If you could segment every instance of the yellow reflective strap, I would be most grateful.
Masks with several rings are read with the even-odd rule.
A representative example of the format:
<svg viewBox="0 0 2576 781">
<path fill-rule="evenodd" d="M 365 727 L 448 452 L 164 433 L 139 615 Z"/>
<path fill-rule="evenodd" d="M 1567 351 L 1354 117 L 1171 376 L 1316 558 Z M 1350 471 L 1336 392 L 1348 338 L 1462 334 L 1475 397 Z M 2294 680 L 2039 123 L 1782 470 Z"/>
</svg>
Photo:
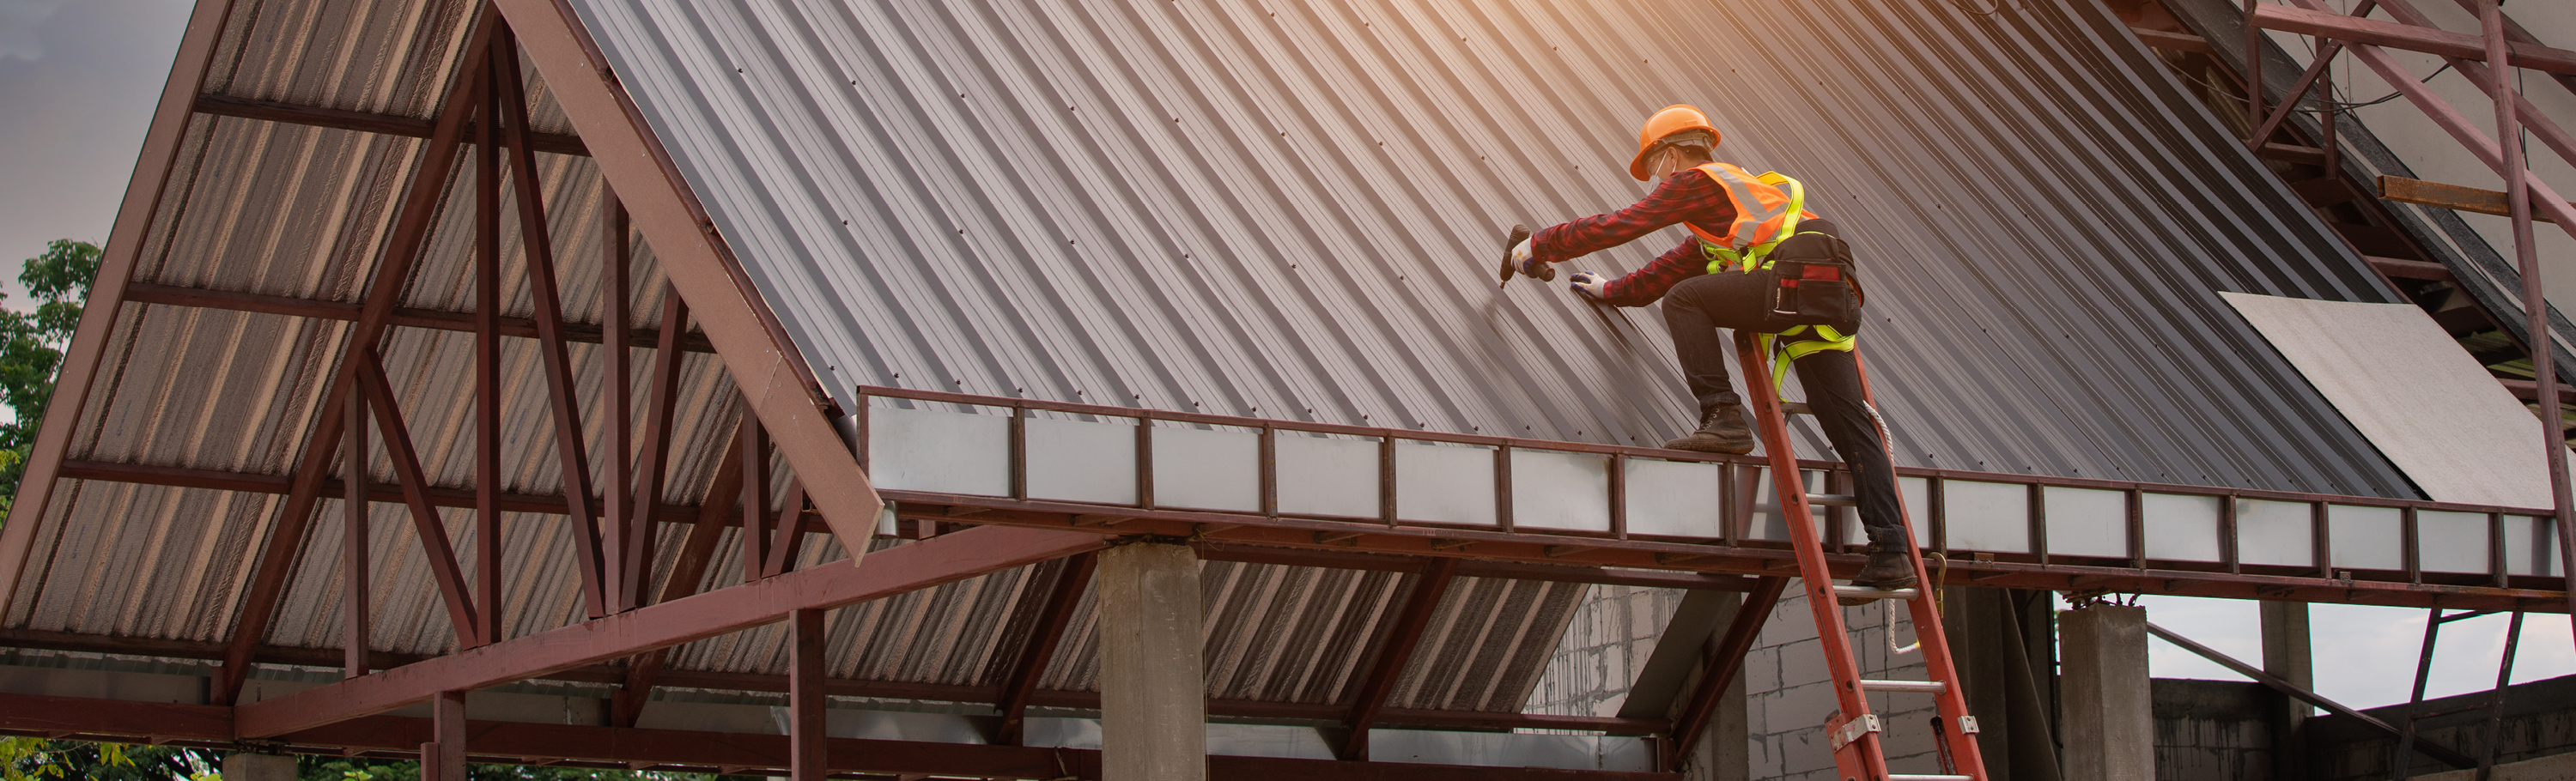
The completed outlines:
<svg viewBox="0 0 2576 781">
<path fill-rule="evenodd" d="M 1856 347 L 1856 335 L 1845 335 L 1828 326 L 1796 326 L 1777 334 L 1763 334 L 1759 337 L 1762 349 L 1771 359 L 1775 394 L 1784 392 L 1788 369 L 1795 361 L 1814 354 L 1827 351 L 1853 352 Z"/>
</svg>

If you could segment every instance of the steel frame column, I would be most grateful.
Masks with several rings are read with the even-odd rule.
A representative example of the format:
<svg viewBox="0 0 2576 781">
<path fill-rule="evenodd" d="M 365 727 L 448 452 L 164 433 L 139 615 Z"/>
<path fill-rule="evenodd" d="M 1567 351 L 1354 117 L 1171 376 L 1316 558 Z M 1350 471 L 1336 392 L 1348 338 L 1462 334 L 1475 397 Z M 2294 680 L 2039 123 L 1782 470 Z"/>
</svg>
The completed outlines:
<svg viewBox="0 0 2576 781">
<path fill-rule="evenodd" d="M 349 423 L 344 429 L 345 441 L 342 449 L 344 524 L 343 533 L 343 678 L 356 678 L 367 674 L 371 624 L 370 605 L 372 581 L 370 564 L 367 483 L 367 451 L 365 429 L 365 402 L 361 394 L 345 395 L 345 416 Z"/>
<path fill-rule="evenodd" d="M 791 647 L 789 707 L 790 778 L 794 781 L 824 781 L 828 775 L 826 737 L 828 697 L 825 692 L 825 656 L 827 640 L 823 609 L 798 609 L 789 618 Z"/>
<path fill-rule="evenodd" d="M 651 536 L 650 522 L 639 522 L 638 499 L 632 479 L 634 451 L 629 363 L 630 256 L 626 218 L 611 189 L 603 182 L 601 196 L 601 296 L 602 300 L 601 385 L 604 438 L 602 502 L 606 592 L 605 600 L 611 613 L 635 608 L 645 571 L 651 567 L 646 539 Z"/>
<path fill-rule="evenodd" d="M 481 598 L 477 626 L 480 645 L 503 640 L 502 538 L 505 526 L 498 495 L 501 483 L 501 431 L 502 411 L 499 317 L 505 304 L 500 287 L 500 146 L 497 77 L 487 68 L 483 72 L 478 146 L 475 161 L 476 234 L 474 340 L 475 389 L 476 546 L 478 592 Z"/>
<path fill-rule="evenodd" d="M 420 745 L 420 768 L 419 777 L 421 781 L 468 781 L 467 749 L 466 695 L 463 691 L 438 692 L 431 699 L 433 740 Z"/>
</svg>

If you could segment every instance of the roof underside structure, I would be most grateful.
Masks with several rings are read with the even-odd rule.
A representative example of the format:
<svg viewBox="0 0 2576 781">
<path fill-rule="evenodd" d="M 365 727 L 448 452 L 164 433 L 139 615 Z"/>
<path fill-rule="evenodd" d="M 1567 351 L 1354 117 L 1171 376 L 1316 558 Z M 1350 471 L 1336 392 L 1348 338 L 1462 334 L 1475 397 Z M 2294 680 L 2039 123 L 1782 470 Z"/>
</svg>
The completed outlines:
<svg viewBox="0 0 2576 781">
<path fill-rule="evenodd" d="M 537 681 L 607 703 L 599 724 L 514 734 L 484 754 L 706 769 L 783 767 L 784 747 L 711 738 L 665 703 L 764 703 L 791 680 L 790 610 L 833 610 L 823 671 L 833 694 L 1001 719 L 973 751 L 925 740 L 868 745 L 883 775 L 1054 778 L 1098 769 L 1019 732 L 1027 708 L 1096 709 L 1100 685 L 1093 552 L 1124 539 L 1186 540 L 1200 552 L 1211 714 L 1274 723 L 1679 735 L 1708 697 L 1677 696 L 1670 718 L 1540 717 L 1521 712 L 1589 584 L 1776 592 L 1782 545 L 1750 529 L 1756 460 L 1650 451 L 1690 421 L 1658 313 L 1594 306 L 1555 286 L 1492 283 L 1502 231 L 1615 209 L 1645 192 L 1623 172 L 1634 121 L 1671 102 L 1710 108 L 1727 161 L 1798 176 L 1857 246 L 1873 303 L 1863 352 L 1924 532 L 1957 542 L 1975 485 L 2016 496 L 2023 541 L 1959 563 L 1978 584 L 2563 611 L 2541 510 L 2432 504 L 2218 295 L 2224 292 L 2383 304 L 2400 299 L 2092 0 L 2031 0 L 1997 15 L 1945 3 L 1807 2 L 966 3 L 201 0 L 0 553 L 0 649 L 118 655 L 209 681 L 146 712 L 83 702 L 50 732 L 390 752 L 418 748 L 424 720 L 380 715 L 438 692 Z M 1136 415 L 1144 450 L 1166 429 L 1307 430 L 1386 443 L 1384 519 L 1162 509 L 1038 501 L 1027 491 L 1030 418 L 1091 423 Z M 966 497 L 871 483 L 888 441 L 868 423 L 901 412 L 1011 409 L 1012 490 Z M 1404 434 L 1497 453 L 1490 523 L 1398 523 L 1393 455 Z M 1611 506 L 1600 529 L 1512 525 L 1514 447 L 1597 457 Z M 1728 532 L 1653 533 L 1619 496 L 1632 460 L 1718 475 Z M 2475 525 L 2467 566 L 2442 571 L 2410 541 L 2354 581 L 2327 531 L 2404 515 Z M 2045 508 L 2109 500 L 2104 550 L 2074 549 Z M 2165 497 L 2205 512 L 2190 553 L 2170 554 L 2146 522 Z M 2319 560 L 2240 556 L 2255 528 L 2316 541 Z M 1628 272 L 1686 236 L 1674 229 L 1579 264 Z M 1767 50 L 1712 45 L 1685 30 L 1761 30 Z M 1220 767 L 1220 776 L 1341 772 L 1321 763 Z M 1796 423 L 1804 458 L 1831 459 L 1820 435 Z"/>
</svg>

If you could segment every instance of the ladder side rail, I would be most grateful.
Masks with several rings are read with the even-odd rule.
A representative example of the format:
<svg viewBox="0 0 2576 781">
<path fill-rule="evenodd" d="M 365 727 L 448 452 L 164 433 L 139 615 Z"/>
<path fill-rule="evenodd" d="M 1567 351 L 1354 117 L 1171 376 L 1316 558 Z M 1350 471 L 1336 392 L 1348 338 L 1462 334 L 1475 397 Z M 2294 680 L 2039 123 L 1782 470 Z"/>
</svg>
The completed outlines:
<svg viewBox="0 0 2576 781">
<path fill-rule="evenodd" d="M 1839 709 L 1833 724 L 1828 724 L 1829 738 L 1848 724 L 1872 715 L 1859 684 L 1861 676 L 1821 544 L 1801 471 L 1790 445 L 1777 388 L 1772 383 L 1767 357 L 1752 333 L 1740 329 L 1735 332 L 1736 347 L 1749 398 L 1775 486 L 1777 507 L 1789 530 L 1801 578 L 1801 585 L 1811 606 Z M 1883 779 L 1888 775 L 1879 734 L 1865 731 L 1833 751 L 1840 778 Z"/>
<path fill-rule="evenodd" d="M 1966 705 L 1958 671 L 1951 654 L 1939 608 L 1937 586 L 1923 563 L 1920 541 L 1915 539 L 1909 507 L 1903 500 L 1901 480 L 1896 482 L 1901 526 L 1921 596 L 1907 602 L 1928 679 L 1948 683 L 1946 690 L 1935 695 L 1936 708 L 1946 727 L 1936 739 L 1947 744 L 1959 772 L 1979 781 L 1987 779 L 1976 733 L 1966 729 L 1974 720 Z M 1856 348 L 1853 355 L 1865 402 L 1876 417 L 1874 394 L 1865 362 Z M 1883 418 L 1873 421 L 1893 463 L 1892 434 L 1886 429 Z"/>
</svg>

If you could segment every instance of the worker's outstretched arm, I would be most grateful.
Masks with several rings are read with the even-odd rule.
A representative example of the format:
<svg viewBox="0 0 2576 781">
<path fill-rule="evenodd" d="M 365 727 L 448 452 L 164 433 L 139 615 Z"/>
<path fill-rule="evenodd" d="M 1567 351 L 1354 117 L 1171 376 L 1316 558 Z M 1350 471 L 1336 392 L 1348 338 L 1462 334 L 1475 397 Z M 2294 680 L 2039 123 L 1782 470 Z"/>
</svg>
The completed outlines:
<svg viewBox="0 0 2576 781">
<path fill-rule="evenodd" d="M 1707 262 L 1696 239 L 1688 239 L 1661 255 L 1644 268 L 1615 279 L 1590 271 L 1577 272 L 1570 280 L 1572 289 L 1595 300 L 1614 306 L 1644 306 L 1659 300 L 1674 286 L 1685 279 L 1704 273 Z"/>
<path fill-rule="evenodd" d="M 1612 213 L 1591 216 L 1542 229 L 1533 236 L 1530 248 L 1531 260 L 1542 263 L 1561 262 L 1629 242 L 1660 229 L 1685 222 L 1709 226 L 1726 226 L 1734 220 L 1735 212 L 1721 187 L 1704 173 L 1694 169 L 1676 173 L 1637 203 Z"/>
</svg>

